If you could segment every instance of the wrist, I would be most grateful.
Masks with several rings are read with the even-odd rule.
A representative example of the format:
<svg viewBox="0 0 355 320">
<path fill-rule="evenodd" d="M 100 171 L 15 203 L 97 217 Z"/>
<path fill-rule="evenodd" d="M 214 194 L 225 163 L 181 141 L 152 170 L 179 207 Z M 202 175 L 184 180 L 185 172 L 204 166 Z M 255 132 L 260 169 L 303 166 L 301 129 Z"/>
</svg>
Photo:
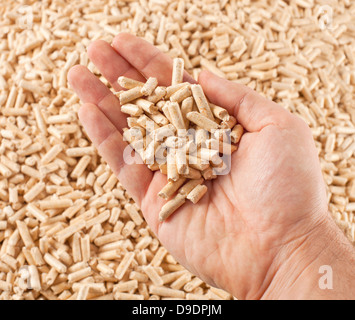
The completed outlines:
<svg viewBox="0 0 355 320">
<path fill-rule="evenodd" d="M 355 265 L 355 249 L 346 238 L 328 214 L 326 219 L 320 223 L 306 234 L 298 238 L 291 243 L 286 245 L 273 262 L 274 274 L 273 279 L 262 297 L 264 299 L 338 299 L 355 298 L 355 279 L 353 270 Z"/>
</svg>

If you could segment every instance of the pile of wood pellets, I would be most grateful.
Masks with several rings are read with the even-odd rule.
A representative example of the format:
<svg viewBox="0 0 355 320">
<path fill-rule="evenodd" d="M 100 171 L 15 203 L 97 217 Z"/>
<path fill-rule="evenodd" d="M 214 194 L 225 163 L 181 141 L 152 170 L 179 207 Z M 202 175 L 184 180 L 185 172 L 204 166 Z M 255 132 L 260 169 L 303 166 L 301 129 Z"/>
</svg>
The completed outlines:
<svg viewBox="0 0 355 320">
<path fill-rule="evenodd" d="M 207 191 L 207 187 L 203 184 L 204 180 L 211 180 L 217 178 L 217 175 L 229 172 L 227 163 L 218 155 L 229 156 L 238 149 L 234 144 L 239 143 L 244 130 L 242 126 L 238 124 L 235 117 L 229 115 L 226 109 L 212 104 L 208 101 L 200 85 L 183 82 L 184 70 L 184 60 L 176 57 L 173 61 L 172 79 L 171 86 L 167 87 L 158 86 L 158 78 L 151 77 L 144 83 L 122 76 L 118 78 L 119 85 L 128 91 L 117 92 L 121 106 L 121 111 L 129 115 L 127 122 L 129 129 L 125 128 L 123 137 L 140 156 L 144 163 L 153 171 L 159 170 L 166 175 L 168 182 L 157 195 L 167 200 L 177 192 L 177 194 L 163 206 L 159 214 L 159 220 L 164 221 L 188 200 L 195 204 L 202 198 Z"/>
<path fill-rule="evenodd" d="M 209 286 L 180 266 L 160 244 L 143 219 L 140 210 L 92 146 L 77 118 L 80 101 L 65 80 L 68 70 L 75 64 L 85 65 L 105 83 L 110 86 L 87 57 L 86 48 L 93 40 L 102 39 L 109 42 L 120 32 L 128 32 L 144 38 L 172 57 L 183 59 L 187 71 L 196 79 L 203 68 L 230 80 L 247 85 L 304 119 L 312 129 L 328 191 L 329 208 L 335 220 L 351 241 L 355 243 L 355 21 L 355 3 L 349 0 L 256 0 L 132 0 L 128 1 L 94 0 L 89 4 L 81 1 L 50 0 L 37 1 L 4 1 L 0 9 L 0 189 L 0 299 L 233 299 L 228 293 Z"/>
</svg>

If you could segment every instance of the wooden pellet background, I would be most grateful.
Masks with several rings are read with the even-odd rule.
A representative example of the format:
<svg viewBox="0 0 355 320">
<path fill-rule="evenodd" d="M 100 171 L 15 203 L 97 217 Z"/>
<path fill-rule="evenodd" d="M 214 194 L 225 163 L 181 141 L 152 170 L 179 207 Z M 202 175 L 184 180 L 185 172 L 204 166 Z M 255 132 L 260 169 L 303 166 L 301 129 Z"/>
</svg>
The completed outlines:
<svg viewBox="0 0 355 320">
<path fill-rule="evenodd" d="M 66 81 L 67 72 L 72 65 L 81 63 L 99 76 L 99 72 L 88 59 L 85 48 L 94 40 L 103 39 L 110 42 L 117 33 L 124 31 L 143 37 L 171 56 L 184 58 L 186 69 L 196 78 L 201 69 L 208 69 L 223 77 L 249 86 L 303 118 L 312 129 L 329 195 L 329 207 L 333 217 L 351 241 L 355 243 L 355 89 L 355 2 L 348 0 L 337 1 L 305 0 L 276 1 L 197 0 L 81 1 L 24 1 L 3 1 L 0 10 L 0 179 L 0 299 L 161 299 L 180 298 L 231 299 L 229 294 L 210 287 L 186 271 L 166 252 L 137 213 L 137 207 L 93 148 L 76 116 L 80 102 Z"/>
</svg>

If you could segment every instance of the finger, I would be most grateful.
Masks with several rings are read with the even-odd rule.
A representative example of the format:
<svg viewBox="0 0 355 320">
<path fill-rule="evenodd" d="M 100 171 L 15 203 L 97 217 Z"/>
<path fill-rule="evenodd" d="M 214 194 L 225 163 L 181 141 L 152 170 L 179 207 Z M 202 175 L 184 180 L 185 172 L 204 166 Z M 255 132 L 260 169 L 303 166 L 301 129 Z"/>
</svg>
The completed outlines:
<svg viewBox="0 0 355 320">
<path fill-rule="evenodd" d="M 159 85 L 167 86 L 171 85 L 172 69 L 173 64 L 172 59 L 151 44 L 144 40 L 127 33 L 121 33 L 115 37 L 112 44 L 114 49 L 127 61 L 147 78 L 151 77 L 155 77 L 158 79 Z M 196 82 L 185 70 L 184 77 L 184 81 L 194 83 Z"/>
<path fill-rule="evenodd" d="M 78 110 L 79 117 L 89 137 L 100 154 L 108 164 L 114 173 L 133 199 L 140 205 L 145 193 L 151 182 L 153 175 L 151 171 L 144 165 L 138 164 L 126 164 L 123 154 L 126 147 L 131 148 L 123 140 L 122 136 L 116 128 L 104 114 L 96 105 L 90 103 L 86 103 Z"/>
<path fill-rule="evenodd" d="M 242 124 L 245 129 L 251 132 L 259 131 L 266 126 L 272 124 L 282 124 L 284 120 L 287 120 L 291 115 L 288 111 L 277 104 L 263 97 L 249 87 L 226 80 L 215 75 L 207 71 L 202 71 L 199 77 L 199 82 L 203 88 L 205 93 L 210 101 L 227 109 L 229 113 L 235 116 L 238 122 Z"/>
<path fill-rule="evenodd" d="M 75 90 L 81 100 L 85 103 L 91 103 L 99 107 L 100 109 L 113 125 L 122 133 L 122 128 L 126 126 L 126 116 L 120 110 L 120 105 L 118 100 L 106 86 L 93 74 L 84 66 L 77 65 L 71 68 L 68 74 L 68 80 L 73 89 Z"/>
<path fill-rule="evenodd" d="M 95 64 L 102 74 L 111 84 L 116 91 L 122 90 L 122 88 L 118 85 L 117 80 L 119 76 L 124 76 L 140 81 L 145 82 L 145 78 L 129 63 L 118 53 L 114 50 L 110 44 L 105 41 L 101 40 L 96 40 L 89 46 L 88 51 L 88 55 L 91 61 Z"/>
</svg>

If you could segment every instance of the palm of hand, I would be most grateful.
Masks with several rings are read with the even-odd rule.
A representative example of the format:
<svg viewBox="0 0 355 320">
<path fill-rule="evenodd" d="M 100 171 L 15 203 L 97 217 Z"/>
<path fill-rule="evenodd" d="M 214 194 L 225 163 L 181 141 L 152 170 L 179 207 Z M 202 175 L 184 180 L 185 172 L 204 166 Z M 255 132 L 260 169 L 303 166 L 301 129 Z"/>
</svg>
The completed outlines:
<svg viewBox="0 0 355 320">
<path fill-rule="evenodd" d="M 79 114 L 86 131 L 102 155 L 127 189 L 140 205 L 148 223 L 166 248 L 188 269 L 209 283 L 223 288 L 238 296 L 260 297 L 268 284 L 274 260 L 284 246 L 307 233 L 326 211 L 326 203 L 322 179 L 312 138 L 304 124 L 276 105 L 247 91 L 243 94 L 230 92 L 234 85 L 211 75 L 203 75 L 202 84 L 209 98 L 226 108 L 250 131 L 243 136 L 237 152 L 233 154 L 231 172 L 213 181 L 207 182 L 208 192 L 198 205 L 187 203 L 165 222 L 158 223 L 158 213 L 164 202 L 156 196 L 167 179 L 160 173 L 151 174 L 145 167 L 136 165 L 129 168 L 118 160 L 122 155 L 123 142 L 119 132 L 125 121 L 120 113 L 121 120 L 112 116 L 112 110 L 117 114 L 118 110 L 109 109 L 108 102 L 117 104 L 100 82 L 85 69 L 76 67 L 69 73 L 69 81 L 85 103 Z M 151 46 L 129 35 L 120 35 L 116 42 L 128 44 L 125 49 L 114 45 L 114 50 L 101 42 L 92 45 L 90 57 L 99 68 L 103 75 L 112 83 L 122 74 L 142 80 L 138 70 L 146 76 L 157 76 L 161 85 L 168 85 L 171 72 L 171 63 L 169 58 L 162 56 Z M 132 51 L 143 60 L 128 60 Z M 104 65 L 113 63 L 121 68 L 114 69 Z M 302 223 L 304 227 L 296 231 L 296 226 Z M 249 127 L 241 121 L 251 120 Z M 230 97 L 224 99 L 223 89 Z M 220 83 L 216 86 L 211 77 Z M 259 105 L 266 102 L 267 107 Z M 165 68 L 166 74 L 160 74 Z M 254 119 L 249 118 L 254 114 Z"/>
<path fill-rule="evenodd" d="M 316 156 L 309 162 L 309 150 L 297 147 L 297 139 L 303 139 L 302 132 L 291 133 L 272 125 L 264 127 L 260 132 L 246 133 L 243 137 L 238 150 L 233 156 L 231 173 L 208 183 L 208 193 L 197 205 L 187 204 L 166 222 L 156 226 L 159 239 L 183 265 L 209 283 L 237 292 L 241 296 L 260 297 L 268 282 L 267 278 L 274 260 L 281 248 L 309 231 L 323 216 L 312 213 L 325 213 L 326 202 L 322 187 L 322 178 L 313 173 L 318 163 Z M 155 196 L 161 185 L 153 181 L 142 204 L 142 211 L 157 212 L 155 205 L 151 205 L 150 199 Z M 244 291 L 234 290 L 235 284 L 239 284 L 239 288 L 249 288 Z M 300 223 L 305 223 L 305 228 L 296 230 Z M 300 157 L 304 159 L 300 164 Z M 313 190 L 320 190 L 316 194 Z"/>
</svg>

